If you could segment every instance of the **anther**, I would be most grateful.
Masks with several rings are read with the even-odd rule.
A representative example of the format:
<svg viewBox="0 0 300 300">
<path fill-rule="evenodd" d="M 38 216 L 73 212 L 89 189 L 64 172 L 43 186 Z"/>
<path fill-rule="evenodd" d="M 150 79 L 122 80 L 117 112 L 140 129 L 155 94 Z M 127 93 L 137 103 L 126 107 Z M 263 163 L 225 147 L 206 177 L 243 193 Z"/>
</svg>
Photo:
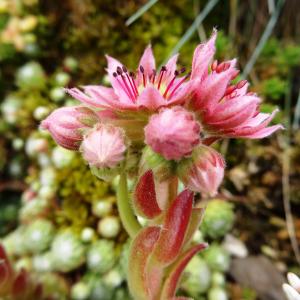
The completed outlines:
<svg viewBox="0 0 300 300">
<path fill-rule="evenodd" d="M 211 70 L 214 71 L 215 71 L 218 65 L 218 61 L 216 60 L 215 59 L 211 66 Z"/>
<path fill-rule="evenodd" d="M 120 75 L 123 73 L 122 69 L 119 65 L 117 68 L 117 74 Z"/>
<path fill-rule="evenodd" d="M 127 68 L 124 66 L 122 66 L 122 69 L 124 73 L 127 73 Z"/>
<path fill-rule="evenodd" d="M 119 75 L 115 72 L 113 72 L 113 76 L 116 77 Z"/>
<path fill-rule="evenodd" d="M 242 88 L 247 84 L 247 80 L 241 80 L 241 81 L 237 83 L 237 89 L 241 89 Z"/>
</svg>

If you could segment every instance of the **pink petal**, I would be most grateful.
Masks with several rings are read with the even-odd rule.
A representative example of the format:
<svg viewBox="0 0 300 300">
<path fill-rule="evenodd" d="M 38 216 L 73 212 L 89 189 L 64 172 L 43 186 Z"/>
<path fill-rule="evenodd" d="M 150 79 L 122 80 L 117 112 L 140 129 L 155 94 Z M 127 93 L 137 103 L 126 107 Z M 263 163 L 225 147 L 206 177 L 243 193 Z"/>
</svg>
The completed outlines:
<svg viewBox="0 0 300 300">
<path fill-rule="evenodd" d="M 182 274 L 186 266 L 196 253 L 206 248 L 208 244 L 201 244 L 191 248 L 181 255 L 169 273 L 163 287 L 161 299 L 169 299 L 175 297 L 176 291 Z M 174 298 L 177 299 L 179 298 Z"/>
<path fill-rule="evenodd" d="M 195 109 L 199 110 L 203 109 L 211 112 L 217 104 L 223 97 L 225 93 L 226 89 L 228 85 L 231 80 L 232 73 L 236 71 L 234 67 L 237 60 L 233 60 L 229 62 L 231 64 L 230 68 L 225 71 L 218 73 L 214 72 L 208 75 L 206 79 L 200 83 L 195 87 L 196 91 L 195 96 L 193 103 Z"/>
<path fill-rule="evenodd" d="M 163 98 L 161 94 L 156 88 L 152 87 L 146 87 L 142 92 L 137 99 L 137 105 L 141 107 L 144 107 L 150 110 L 155 110 L 160 107 L 165 105 L 166 103 L 165 99 Z"/>
<path fill-rule="evenodd" d="M 276 127 L 272 126 L 272 130 L 270 131 L 265 131 L 266 127 L 271 121 L 274 117 L 278 110 L 276 109 L 270 114 L 260 114 L 255 117 L 256 119 L 255 123 L 251 120 L 244 123 L 241 127 L 236 129 L 230 133 L 228 134 L 235 137 L 258 138 L 260 136 L 264 137 L 269 135 L 275 131 L 283 128 L 282 125 L 276 125 Z M 263 120 L 259 125 L 253 126 L 253 124 L 257 124 L 257 120 Z M 257 134 L 257 137 L 255 137 L 255 134 Z"/>
<path fill-rule="evenodd" d="M 148 227 L 141 230 L 133 241 L 130 249 L 129 258 L 128 270 L 130 270 L 128 273 L 128 284 L 130 291 L 132 295 L 135 299 L 150 299 L 150 295 L 151 291 L 149 288 L 147 279 L 146 268 L 149 256 L 153 249 L 155 244 L 158 239 L 160 231 L 160 227 Z"/>
<path fill-rule="evenodd" d="M 261 99 L 255 96 L 242 96 L 240 97 L 239 97 L 227 100 L 223 103 L 219 103 L 215 109 L 211 112 L 210 120 L 213 122 L 223 121 L 232 117 L 240 113 L 249 106 L 253 106 L 253 105 L 257 106 Z"/>
<path fill-rule="evenodd" d="M 133 204 L 135 209 L 138 213 L 140 215 L 146 218 L 152 219 L 157 216 L 162 212 L 158 205 L 156 198 L 155 186 L 154 181 L 153 173 L 150 169 L 142 175 L 139 180 L 135 189 L 133 200 Z"/>
<path fill-rule="evenodd" d="M 110 81 L 115 93 L 119 98 L 119 101 L 123 103 L 128 104 L 132 103 L 132 100 L 129 92 L 125 89 L 124 85 L 120 76 L 114 77 L 113 74 L 117 69 L 119 67 L 123 68 L 123 64 L 122 64 L 117 60 L 107 55 L 106 54 L 106 58 L 108 63 L 108 69 L 107 67 L 108 74 Z"/>
<path fill-rule="evenodd" d="M 255 104 L 250 104 L 238 113 L 235 114 L 231 117 L 218 122 L 209 122 L 209 126 L 211 126 L 214 128 L 219 128 L 219 130 L 221 130 L 233 128 L 242 124 L 254 115 L 255 111 L 256 113 L 257 105 Z"/>
<path fill-rule="evenodd" d="M 261 129 L 250 135 L 246 135 L 242 136 L 245 138 L 254 139 L 260 139 L 266 137 L 270 135 L 276 131 L 285 128 L 281 125 L 275 125 L 265 128 Z"/>
<path fill-rule="evenodd" d="M 184 103 L 189 97 L 193 91 L 192 86 L 193 88 L 194 82 L 192 81 L 187 81 L 189 82 L 184 82 L 172 96 L 172 97 L 167 100 L 168 105 L 176 105 Z M 175 87 L 175 84 L 174 85 Z"/>
<path fill-rule="evenodd" d="M 215 30 L 214 30 L 211 37 L 206 43 L 202 44 L 201 44 L 195 49 L 193 58 L 192 67 L 191 79 L 197 79 L 201 81 L 208 71 L 208 67 L 215 53 L 215 43 L 217 35 L 217 31 Z"/>
<path fill-rule="evenodd" d="M 165 75 L 164 76 L 164 82 L 166 82 L 166 85 L 173 79 L 175 71 L 176 71 L 177 65 L 178 54 L 175 54 L 169 59 L 165 66 L 166 66 L 167 71 Z"/>
<path fill-rule="evenodd" d="M 153 54 L 151 45 L 148 45 L 148 46 L 145 50 L 143 54 L 139 63 L 139 66 L 141 66 L 144 68 L 146 76 L 147 75 L 151 75 L 156 68 L 155 63 L 155 59 Z"/>
<path fill-rule="evenodd" d="M 153 251 L 152 256 L 152 260 L 161 267 L 168 265 L 174 261 L 177 257 L 182 247 L 189 221 L 192 212 L 193 198 L 193 193 L 187 190 L 185 190 L 177 196 L 177 197 L 172 203 L 166 214 L 165 220 L 158 240 Z"/>
</svg>

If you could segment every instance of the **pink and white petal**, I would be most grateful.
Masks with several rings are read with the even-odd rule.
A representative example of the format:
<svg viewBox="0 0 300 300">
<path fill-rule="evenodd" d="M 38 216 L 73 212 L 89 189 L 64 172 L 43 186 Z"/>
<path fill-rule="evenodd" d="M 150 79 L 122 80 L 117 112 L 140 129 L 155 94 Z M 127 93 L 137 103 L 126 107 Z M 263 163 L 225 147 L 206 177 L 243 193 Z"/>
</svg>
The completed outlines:
<svg viewBox="0 0 300 300">
<path fill-rule="evenodd" d="M 116 71 L 118 67 L 122 67 L 123 65 L 117 60 L 107 55 L 106 54 L 107 63 L 108 61 L 108 66 L 107 70 L 110 81 L 115 93 L 119 98 L 119 101 L 124 103 L 128 103 L 132 102 L 130 93 L 126 90 L 125 86 L 120 76 L 114 77 L 113 75 Z"/>
<path fill-rule="evenodd" d="M 120 67 L 122 68 L 123 64 L 121 62 L 114 58 L 108 55 L 105 56 L 107 60 L 107 69 L 108 73 L 112 74 L 117 71 L 117 68 Z"/>
<path fill-rule="evenodd" d="M 140 66 L 142 66 L 144 70 L 144 73 L 147 79 L 150 75 L 154 74 L 153 73 L 153 69 L 154 71 L 156 68 L 155 60 L 152 49 L 151 45 L 148 45 L 143 54 L 140 60 L 138 68 L 137 83 L 138 87 L 143 81 L 143 75 L 140 71 Z"/>
<path fill-rule="evenodd" d="M 242 96 L 246 95 L 247 92 L 249 87 L 249 83 L 247 83 L 241 88 L 236 90 L 237 92 L 237 96 Z"/>
<path fill-rule="evenodd" d="M 201 81 L 204 77 L 207 74 L 209 65 L 215 53 L 215 43 L 217 35 L 217 31 L 215 30 L 214 30 L 211 37 L 210 38 L 206 43 L 201 44 L 197 46 L 194 52 L 193 58 L 192 67 L 191 79 L 198 79 Z"/>
<path fill-rule="evenodd" d="M 192 86 L 193 88 L 194 82 L 190 80 L 190 81 L 183 83 L 174 94 L 172 97 L 167 100 L 167 105 L 175 105 L 184 103 L 189 97 L 193 91 Z"/>
<path fill-rule="evenodd" d="M 155 61 L 155 60 L 152 49 L 151 45 L 148 45 L 143 54 L 139 63 L 140 64 L 138 65 L 143 67 L 145 72 L 147 75 L 151 75 L 156 68 Z"/>
<path fill-rule="evenodd" d="M 155 110 L 162 106 L 164 106 L 166 105 L 166 101 L 165 100 L 157 89 L 153 87 L 146 87 L 138 97 L 137 100 L 137 105 L 140 107 L 144 107 L 150 110 Z"/>
<path fill-rule="evenodd" d="M 237 114 L 240 114 L 246 107 L 250 105 L 253 106 L 253 105 L 257 106 L 261 99 L 255 96 L 241 96 L 243 97 L 239 97 L 231 99 L 230 99 L 222 103 L 219 103 L 216 107 L 211 113 L 209 117 L 212 122 L 216 122 L 225 120 L 232 117 Z"/>
<path fill-rule="evenodd" d="M 104 86 L 98 85 L 87 85 L 89 86 L 84 86 L 83 88 L 85 92 L 86 93 L 92 97 L 102 99 L 108 102 L 113 100 L 117 102 L 118 98 L 113 89 Z"/>
<path fill-rule="evenodd" d="M 176 71 L 177 65 L 177 61 L 179 54 L 175 54 L 169 59 L 165 66 L 167 70 L 166 74 L 164 76 L 163 80 L 165 83 L 165 85 L 169 85 L 167 84 L 173 79 L 175 71 Z"/>
<path fill-rule="evenodd" d="M 276 131 L 285 128 L 281 125 L 275 125 L 265 128 L 263 128 L 250 135 L 240 136 L 242 137 L 252 139 L 260 139 L 266 137 L 270 135 Z"/>
<path fill-rule="evenodd" d="M 235 114 L 231 117 L 227 119 L 221 120 L 218 122 L 209 122 L 209 126 L 215 128 L 219 128 L 220 130 L 224 129 L 227 130 L 239 126 L 248 120 L 253 116 L 256 111 L 257 104 L 250 104 L 239 112 L 240 113 Z M 203 120 L 205 123 L 205 118 Z"/>
<path fill-rule="evenodd" d="M 228 62 L 232 65 L 228 70 L 218 73 L 214 72 L 208 75 L 207 78 L 195 87 L 195 96 L 193 100 L 193 104 L 195 108 L 199 110 L 203 109 L 205 110 L 212 111 L 217 103 L 222 99 L 225 93 L 226 89 L 228 85 L 231 80 L 231 76 L 235 71 L 234 65 L 236 60 Z"/>
<path fill-rule="evenodd" d="M 85 94 L 84 92 L 77 88 L 66 88 L 65 91 L 74 98 L 87 105 L 90 106 L 98 108 L 106 108 L 111 106 L 102 99 L 97 99 L 93 97 L 91 97 Z"/>
</svg>

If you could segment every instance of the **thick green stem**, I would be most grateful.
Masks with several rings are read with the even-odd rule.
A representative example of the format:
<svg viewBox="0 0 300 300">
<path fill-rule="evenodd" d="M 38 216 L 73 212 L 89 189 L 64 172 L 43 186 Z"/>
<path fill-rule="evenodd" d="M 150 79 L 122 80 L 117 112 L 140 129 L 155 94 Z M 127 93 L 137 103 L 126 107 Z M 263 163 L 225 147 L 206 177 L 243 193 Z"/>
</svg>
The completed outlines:
<svg viewBox="0 0 300 300">
<path fill-rule="evenodd" d="M 138 232 L 141 228 L 141 226 L 138 222 L 135 216 L 131 205 L 130 202 L 127 184 L 127 177 L 125 172 L 120 175 L 120 179 L 117 190 L 117 203 L 120 217 L 123 225 L 128 234 L 133 238 Z"/>
</svg>

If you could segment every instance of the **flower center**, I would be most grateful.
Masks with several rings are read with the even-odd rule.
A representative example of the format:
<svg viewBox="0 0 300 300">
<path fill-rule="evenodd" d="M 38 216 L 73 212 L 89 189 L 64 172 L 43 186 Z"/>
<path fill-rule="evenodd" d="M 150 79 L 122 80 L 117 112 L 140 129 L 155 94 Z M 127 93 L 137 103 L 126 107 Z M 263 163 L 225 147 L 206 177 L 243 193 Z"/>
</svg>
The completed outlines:
<svg viewBox="0 0 300 300">
<path fill-rule="evenodd" d="M 184 82 L 190 77 L 191 72 L 180 78 L 178 78 L 179 75 L 185 72 L 186 68 L 183 68 L 174 72 L 172 77 L 170 72 L 169 74 L 166 66 L 162 66 L 159 73 L 157 74 L 156 70 L 153 70 L 151 74 L 146 73 L 144 68 L 141 64 L 136 73 L 132 72 L 128 72 L 127 68 L 124 66 L 120 67 L 119 65 L 116 70 L 113 74 L 120 86 L 130 99 L 135 103 L 137 98 L 144 89 L 149 86 L 157 88 L 161 93 L 165 99 L 170 99 Z M 141 82 L 137 82 L 136 77 L 137 74 L 141 78 Z"/>
</svg>

